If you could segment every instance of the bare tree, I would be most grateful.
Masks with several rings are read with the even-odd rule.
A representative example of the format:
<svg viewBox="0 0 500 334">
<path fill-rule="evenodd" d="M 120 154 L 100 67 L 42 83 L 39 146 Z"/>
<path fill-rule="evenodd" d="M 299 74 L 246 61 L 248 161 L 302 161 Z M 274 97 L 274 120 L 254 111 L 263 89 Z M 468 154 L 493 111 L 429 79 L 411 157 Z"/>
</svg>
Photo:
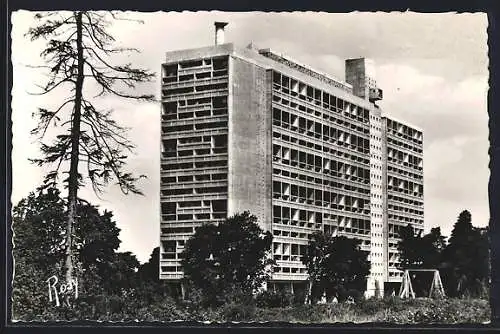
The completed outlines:
<svg viewBox="0 0 500 334">
<path fill-rule="evenodd" d="M 62 180 L 68 190 L 67 203 L 66 259 L 64 264 L 65 278 L 68 283 L 73 279 L 72 233 L 76 218 L 76 206 L 78 190 L 88 178 L 96 194 L 100 194 L 106 185 L 115 179 L 124 194 L 130 193 L 143 194 L 136 186 L 136 181 L 140 178 L 124 170 L 127 157 L 126 152 L 131 152 L 134 146 L 125 136 L 126 129 L 115 122 L 111 117 L 111 111 L 100 110 L 95 107 L 96 98 L 107 95 L 113 95 L 127 99 L 154 101 L 154 95 L 133 94 L 137 84 L 150 81 L 155 75 L 147 70 L 135 68 L 130 64 L 114 65 L 110 60 L 112 55 L 124 52 L 139 52 L 136 48 L 114 48 L 115 40 L 108 30 L 112 20 L 123 20 L 113 12 L 100 12 L 78 11 L 65 14 L 51 12 L 35 15 L 38 25 L 29 29 L 26 35 L 33 41 L 42 38 L 48 41 L 41 55 L 46 65 L 34 67 L 48 69 L 48 81 L 41 88 L 40 94 L 47 94 L 64 88 L 68 95 L 54 110 L 38 108 L 38 126 L 31 131 L 43 140 L 49 127 L 60 129 L 58 134 L 50 144 L 41 143 L 42 157 L 30 160 L 40 166 L 49 164 L 53 168 L 45 177 L 42 187 L 57 187 L 61 173 L 68 173 L 67 178 Z M 87 92 L 96 86 L 98 90 L 93 94 Z M 83 175 L 79 169 L 82 164 L 86 168 Z M 69 297 L 65 300 L 69 306 Z"/>
</svg>

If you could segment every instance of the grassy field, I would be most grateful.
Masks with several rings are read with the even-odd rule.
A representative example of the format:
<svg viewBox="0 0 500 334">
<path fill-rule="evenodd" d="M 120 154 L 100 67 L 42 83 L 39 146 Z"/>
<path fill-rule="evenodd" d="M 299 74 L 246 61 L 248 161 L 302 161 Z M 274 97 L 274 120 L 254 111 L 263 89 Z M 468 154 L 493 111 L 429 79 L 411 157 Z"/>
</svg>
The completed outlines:
<svg viewBox="0 0 500 334">
<path fill-rule="evenodd" d="M 377 323 L 400 324 L 417 324 L 421 325 L 430 324 L 481 324 L 488 323 L 490 319 L 490 312 L 489 301 L 482 299 L 426 299 L 404 300 L 395 297 L 382 300 L 362 300 L 355 304 L 340 303 L 336 304 L 314 305 L 306 305 L 300 304 L 287 307 L 257 307 L 255 303 L 235 304 L 229 304 L 216 308 L 202 308 L 198 302 L 187 302 L 176 301 L 169 297 L 165 297 L 152 304 L 133 305 L 129 302 L 118 299 L 103 301 L 103 303 L 86 303 L 83 299 L 72 309 L 48 308 L 40 314 L 25 314 L 15 318 L 22 321 L 84 320 L 103 321 L 137 321 L 158 322 L 181 321 L 212 323 L 243 322 L 282 322 L 304 324 L 339 323 Z"/>
<path fill-rule="evenodd" d="M 200 310 L 185 320 L 193 320 L 223 322 L 233 321 L 244 322 L 273 322 L 312 323 L 355 323 L 378 322 L 397 324 L 477 324 L 487 323 L 490 318 L 490 308 L 487 300 L 473 299 L 447 299 L 437 300 L 427 299 L 403 300 L 396 298 L 382 300 L 368 300 L 355 304 L 309 305 L 300 305 L 284 308 L 258 308 L 251 305 L 227 305 L 217 310 Z"/>
</svg>

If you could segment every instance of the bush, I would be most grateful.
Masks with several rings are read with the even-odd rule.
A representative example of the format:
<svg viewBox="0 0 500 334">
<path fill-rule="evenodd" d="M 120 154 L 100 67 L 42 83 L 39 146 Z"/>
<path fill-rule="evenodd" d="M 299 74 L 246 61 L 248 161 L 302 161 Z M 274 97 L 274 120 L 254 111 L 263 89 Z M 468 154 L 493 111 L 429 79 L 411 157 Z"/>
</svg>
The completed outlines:
<svg viewBox="0 0 500 334">
<path fill-rule="evenodd" d="M 388 306 L 386 301 L 374 298 L 370 298 L 370 299 L 365 300 L 358 304 L 357 307 L 358 312 L 362 314 L 370 315 L 374 315 L 384 309 Z"/>
<path fill-rule="evenodd" d="M 288 292 L 282 291 L 276 291 L 278 292 L 270 291 L 263 291 L 256 295 L 255 300 L 257 306 L 263 308 L 288 307 L 297 302 L 294 295 Z"/>
<path fill-rule="evenodd" d="M 320 322 L 324 319 L 324 315 L 328 309 L 327 305 L 298 305 L 290 310 L 290 315 L 291 321 L 307 322 L 309 323 Z"/>
<path fill-rule="evenodd" d="M 404 300 L 400 298 L 395 296 L 391 296 L 383 299 L 383 307 L 387 309 L 394 310 L 392 311 L 398 312 L 402 311 L 406 308 Z"/>
<path fill-rule="evenodd" d="M 139 309 L 135 312 L 138 319 L 142 321 L 167 321 L 186 320 L 191 316 L 188 310 L 177 304 L 173 298 L 168 297 L 163 300 L 155 302 L 155 303 Z"/>
<path fill-rule="evenodd" d="M 381 321 L 403 324 L 410 324 L 414 323 L 423 324 L 455 324 L 482 323 L 488 321 L 490 317 L 490 310 L 487 300 L 445 299 L 416 299 L 414 300 L 403 301 L 404 310 L 389 309 L 389 311 Z"/>
<path fill-rule="evenodd" d="M 250 304 L 229 304 L 224 306 L 222 312 L 224 321 L 230 322 L 233 321 L 246 321 L 244 322 L 254 321 L 256 312 L 255 306 Z"/>
<path fill-rule="evenodd" d="M 357 290 L 353 289 L 343 290 L 345 289 L 340 289 L 338 293 L 338 300 L 341 301 L 345 301 L 349 298 L 347 297 L 352 297 L 356 303 L 358 303 L 364 300 L 364 294 L 361 292 Z"/>
</svg>

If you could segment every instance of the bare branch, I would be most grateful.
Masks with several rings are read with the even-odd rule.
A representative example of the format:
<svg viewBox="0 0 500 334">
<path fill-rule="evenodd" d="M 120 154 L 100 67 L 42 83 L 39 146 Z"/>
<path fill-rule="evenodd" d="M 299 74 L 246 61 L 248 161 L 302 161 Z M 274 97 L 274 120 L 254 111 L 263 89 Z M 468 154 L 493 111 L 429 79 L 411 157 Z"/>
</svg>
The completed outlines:
<svg viewBox="0 0 500 334">
<path fill-rule="evenodd" d="M 52 91 L 56 88 L 63 83 L 67 82 L 71 82 L 73 83 L 75 82 L 71 79 L 66 78 L 66 79 L 61 80 L 50 88 L 44 87 L 37 85 L 35 85 L 44 90 L 44 91 L 40 93 L 28 93 L 31 95 L 44 95 L 51 92 Z"/>
<path fill-rule="evenodd" d="M 41 131 L 42 133 L 40 137 L 40 139 L 44 137 L 50 123 L 54 120 L 60 121 L 60 120 L 57 116 L 58 113 L 69 103 L 74 102 L 74 99 L 69 99 L 59 106 L 54 112 L 50 112 L 45 109 L 39 109 L 40 118 L 40 122 L 38 126 L 34 129 L 32 130 L 32 134 L 37 134 Z"/>
<path fill-rule="evenodd" d="M 126 21 L 130 21 L 142 24 L 144 24 L 144 22 L 143 20 L 127 18 L 120 17 L 117 15 L 122 13 L 120 13 L 115 11 L 111 11 L 110 13 L 112 17 L 116 20 Z"/>
<path fill-rule="evenodd" d="M 124 152 L 133 152 L 134 145 L 126 138 L 126 128 L 119 126 L 111 117 L 111 111 L 96 110 L 91 102 L 83 98 L 82 83 L 84 78 L 91 78 L 101 87 L 97 96 L 111 94 L 125 98 L 150 101 L 154 100 L 154 95 L 135 95 L 133 91 L 138 83 L 150 81 L 156 75 L 145 70 L 134 68 L 130 64 L 120 65 L 111 64 L 106 57 L 113 53 L 129 51 L 140 52 L 134 48 L 113 48 L 114 37 L 106 31 L 109 24 L 104 14 L 83 11 L 65 15 L 50 13 L 36 15 L 41 22 L 37 27 L 29 29 L 26 35 L 32 40 L 43 38 L 48 40 L 46 47 L 41 54 L 47 64 L 40 66 L 28 65 L 32 68 L 48 69 L 47 82 L 44 86 L 39 86 L 42 92 L 29 94 L 36 95 L 46 95 L 66 83 L 72 84 L 68 90 L 74 95 L 67 99 L 54 111 L 40 109 L 38 127 L 32 131 L 44 137 L 49 126 L 54 125 L 66 128 L 76 120 L 79 125 L 75 128 L 78 133 L 65 134 L 58 136 L 56 141 L 50 145 L 40 145 L 44 159 L 33 159 L 34 164 L 57 164 L 55 170 L 46 178 L 46 182 L 56 182 L 63 162 L 69 160 L 70 136 L 78 135 L 76 151 L 79 157 L 78 161 L 86 165 L 87 176 L 91 181 L 93 189 L 96 194 L 102 193 L 103 187 L 115 178 L 123 193 L 141 193 L 134 185 L 142 176 L 136 178 L 130 173 L 122 171 L 127 157 Z M 76 118 L 74 110 L 69 118 L 61 119 L 60 111 L 73 104 L 74 109 L 81 110 Z M 113 19 L 139 22 L 132 19 L 124 19 L 114 13 L 110 13 Z M 77 170 L 79 184 L 84 180 Z M 131 92 L 122 91 L 122 87 L 131 89 Z M 73 164 L 71 171 L 75 172 Z"/>
</svg>

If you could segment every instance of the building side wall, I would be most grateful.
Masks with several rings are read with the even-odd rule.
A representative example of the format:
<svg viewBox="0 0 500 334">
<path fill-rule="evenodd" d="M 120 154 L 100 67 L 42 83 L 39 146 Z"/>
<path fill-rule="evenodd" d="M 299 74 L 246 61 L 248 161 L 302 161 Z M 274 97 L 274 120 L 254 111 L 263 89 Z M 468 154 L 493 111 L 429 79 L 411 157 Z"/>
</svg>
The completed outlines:
<svg viewBox="0 0 500 334">
<path fill-rule="evenodd" d="M 379 108 L 375 108 L 371 111 L 370 120 L 370 197 L 371 231 L 370 235 L 371 237 L 370 259 L 371 265 L 370 276 L 367 283 L 367 294 L 370 296 L 382 296 L 384 292 L 384 278 L 387 264 L 384 260 L 384 255 L 383 220 L 383 182 L 382 139 L 381 112 Z"/>
<path fill-rule="evenodd" d="M 301 81 L 275 70 L 273 74 L 273 100 L 272 104 L 273 124 L 273 255 L 279 266 L 275 268 L 272 280 L 286 282 L 307 280 L 308 276 L 303 261 L 310 235 L 317 231 L 361 239 L 361 249 L 369 254 L 370 248 L 370 192 L 369 135 L 370 131 L 369 110 L 337 96 L 331 91 L 325 91 L 307 80 Z"/>
<path fill-rule="evenodd" d="M 268 232 L 271 228 L 271 200 L 272 196 L 271 165 L 271 126 L 270 97 L 271 83 L 269 75 L 264 68 L 255 65 L 238 58 L 231 57 L 230 64 L 231 69 L 230 90 L 229 144 L 228 209 L 229 215 L 246 210 L 257 216 L 259 225 Z"/>
<path fill-rule="evenodd" d="M 384 243 L 383 256 L 385 265 L 384 268 L 384 281 L 388 281 L 389 275 L 389 237 L 388 214 L 388 196 L 387 187 L 388 183 L 387 166 L 387 123 L 383 117 L 381 124 L 382 130 L 382 161 L 383 165 L 382 184 L 383 208 L 383 237 Z"/>
<path fill-rule="evenodd" d="M 218 223 L 227 218 L 227 177 L 228 151 L 227 147 L 228 127 L 228 79 L 227 56 L 212 57 L 210 54 L 198 59 L 185 61 L 185 53 L 177 53 L 178 58 L 167 58 L 168 64 L 162 66 L 161 164 L 160 195 L 160 278 L 175 280 L 182 278 L 181 256 L 186 242 L 200 225 Z"/>
<path fill-rule="evenodd" d="M 387 282 L 400 282 L 402 278 L 402 272 L 397 269 L 400 261 L 397 246 L 399 240 L 399 229 L 410 224 L 417 233 L 424 230 L 423 148 L 423 135 L 422 131 L 394 119 L 384 117 L 386 142 L 385 149 L 386 158 L 384 168 L 386 172 L 386 193 L 385 204 L 387 208 L 386 214 L 387 228 L 387 249 L 388 277 Z"/>
</svg>

